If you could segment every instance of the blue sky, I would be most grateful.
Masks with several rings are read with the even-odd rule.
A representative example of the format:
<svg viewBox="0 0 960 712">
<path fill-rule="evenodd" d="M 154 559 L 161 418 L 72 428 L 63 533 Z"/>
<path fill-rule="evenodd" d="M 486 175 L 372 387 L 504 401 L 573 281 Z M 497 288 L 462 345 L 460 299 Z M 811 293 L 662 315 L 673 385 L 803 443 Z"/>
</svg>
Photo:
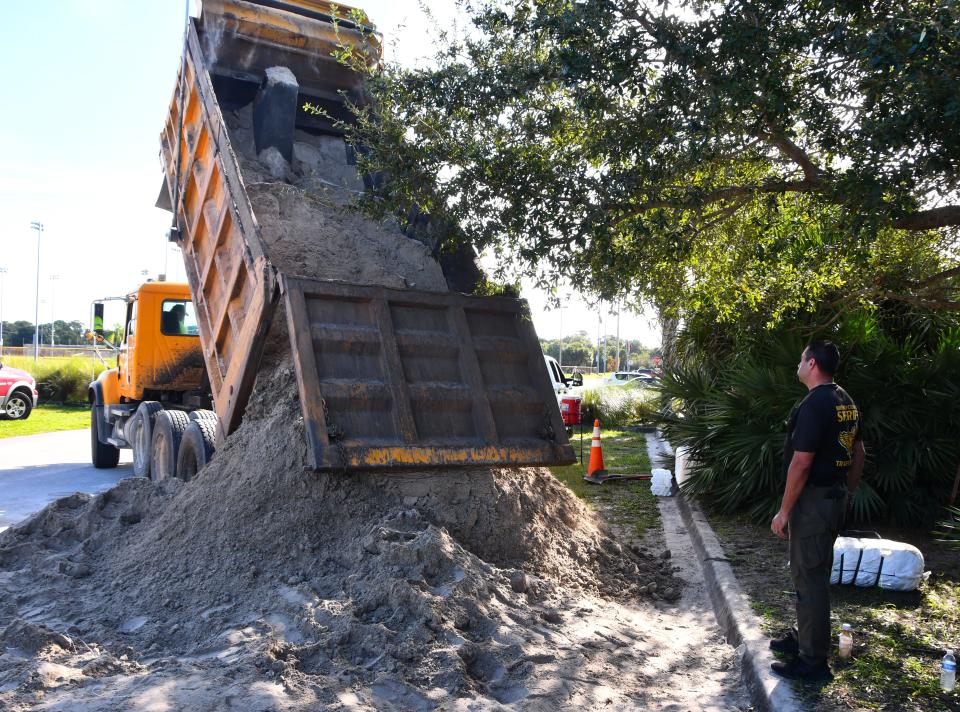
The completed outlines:
<svg viewBox="0 0 960 712">
<path fill-rule="evenodd" d="M 52 318 L 89 322 L 90 302 L 98 297 L 122 295 L 136 288 L 146 270 L 151 278 L 166 270 L 169 279 L 184 279 L 179 253 L 164 242 L 170 214 L 153 207 L 162 182 L 158 150 L 160 132 L 178 70 L 185 8 L 180 0 L 34 0 L 4 3 L 0 25 L 0 58 L 5 69 L 0 116 L 0 265 L 9 271 L 2 276 L 2 317 L 8 321 L 34 318 L 37 247 L 31 221 L 43 222 L 40 262 L 40 322 Z M 369 0 L 361 4 L 384 34 L 389 58 L 408 64 L 428 53 L 430 26 L 424 19 L 415 0 Z M 545 296 L 526 290 L 539 334 L 554 338 L 559 334 L 559 312 L 547 312 Z M 596 315 L 574 296 L 564 313 L 563 332 L 582 328 L 595 335 Z M 652 344 L 659 342 L 659 332 L 650 328 L 645 317 L 621 317 L 621 334 Z M 430 0 L 438 26 L 451 22 L 451 0 Z"/>
</svg>

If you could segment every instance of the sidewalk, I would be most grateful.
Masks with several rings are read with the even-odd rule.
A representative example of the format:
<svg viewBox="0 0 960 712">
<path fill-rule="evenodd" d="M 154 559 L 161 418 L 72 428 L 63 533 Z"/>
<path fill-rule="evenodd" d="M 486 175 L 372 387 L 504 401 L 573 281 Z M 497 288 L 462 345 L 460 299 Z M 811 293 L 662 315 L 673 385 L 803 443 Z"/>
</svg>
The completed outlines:
<svg viewBox="0 0 960 712">
<path fill-rule="evenodd" d="M 689 559 L 697 561 L 703 573 L 700 585 L 704 587 L 711 602 L 715 618 L 728 643 L 737 647 L 738 664 L 744 684 L 756 709 L 772 712 L 790 712 L 804 709 L 790 683 L 775 675 L 769 667 L 775 659 L 769 650 L 767 638 L 762 631 L 760 621 L 751 610 L 748 599 L 737 581 L 715 534 L 696 503 L 678 495 L 660 500 L 660 508 L 663 515 L 665 537 L 670 527 L 677 536 L 681 532 L 691 540 L 693 550 Z M 665 458 L 673 457 L 671 447 L 654 432 L 647 436 L 648 455 L 654 468 Z"/>
</svg>

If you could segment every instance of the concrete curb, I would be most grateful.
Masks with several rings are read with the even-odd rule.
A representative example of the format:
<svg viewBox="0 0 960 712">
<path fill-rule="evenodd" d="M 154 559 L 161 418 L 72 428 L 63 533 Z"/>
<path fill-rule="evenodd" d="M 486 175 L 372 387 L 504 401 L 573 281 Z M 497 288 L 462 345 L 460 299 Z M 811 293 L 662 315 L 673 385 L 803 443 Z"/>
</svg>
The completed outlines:
<svg viewBox="0 0 960 712">
<path fill-rule="evenodd" d="M 796 696 L 790 682 L 775 675 L 770 669 L 770 664 L 776 660 L 768 648 L 769 640 L 762 631 L 759 620 L 751 610 L 748 598 L 741 588 L 712 528 L 697 505 L 681 495 L 676 495 L 679 510 L 700 559 L 709 593 L 719 625 L 729 643 L 736 646 L 741 659 L 741 675 L 756 708 L 769 712 L 789 712 L 807 709 Z"/>
</svg>

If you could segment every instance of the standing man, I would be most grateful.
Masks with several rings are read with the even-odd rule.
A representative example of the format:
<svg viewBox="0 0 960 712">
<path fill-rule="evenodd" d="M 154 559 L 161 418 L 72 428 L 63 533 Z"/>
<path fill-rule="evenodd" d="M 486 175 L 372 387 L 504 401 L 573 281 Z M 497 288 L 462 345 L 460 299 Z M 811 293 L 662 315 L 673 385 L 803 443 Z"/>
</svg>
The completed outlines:
<svg viewBox="0 0 960 712">
<path fill-rule="evenodd" d="M 808 394 L 791 415 L 788 425 L 784 453 L 786 484 L 780 509 L 771 522 L 771 531 L 781 538 L 789 538 L 791 576 L 797 596 L 796 607 L 797 626 L 783 638 L 770 641 L 770 649 L 796 657 L 788 663 L 776 662 L 772 664 L 773 671 L 783 677 L 808 681 L 827 681 L 833 678 L 827 661 L 831 646 L 829 587 L 834 544 L 840 528 L 848 499 L 860 482 L 865 456 L 860 431 L 860 413 L 852 399 L 833 379 L 839 360 L 839 351 L 831 341 L 818 340 L 810 343 L 803 351 L 797 372 L 798 379 L 808 388 Z"/>
</svg>

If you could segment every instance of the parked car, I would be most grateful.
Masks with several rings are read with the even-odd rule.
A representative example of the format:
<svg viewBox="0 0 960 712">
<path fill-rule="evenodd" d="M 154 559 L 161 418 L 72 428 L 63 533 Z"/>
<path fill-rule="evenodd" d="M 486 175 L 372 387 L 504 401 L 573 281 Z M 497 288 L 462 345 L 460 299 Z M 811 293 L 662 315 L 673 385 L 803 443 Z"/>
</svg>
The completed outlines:
<svg viewBox="0 0 960 712">
<path fill-rule="evenodd" d="M 618 371 L 613 373 L 605 379 L 604 385 L 611 386 L 642 385 L 656 382 L 656 378 L 652 370 L 648 369 L 639 369 L 634 371 Z"/>
<path fill-rule="evenodd" d="M 26 419 L 37 404 L 38 394 L 35 380 L 28 372 L 0 364 L 0 414 L 4 419 L 15 420 Z"/>
</svg>

